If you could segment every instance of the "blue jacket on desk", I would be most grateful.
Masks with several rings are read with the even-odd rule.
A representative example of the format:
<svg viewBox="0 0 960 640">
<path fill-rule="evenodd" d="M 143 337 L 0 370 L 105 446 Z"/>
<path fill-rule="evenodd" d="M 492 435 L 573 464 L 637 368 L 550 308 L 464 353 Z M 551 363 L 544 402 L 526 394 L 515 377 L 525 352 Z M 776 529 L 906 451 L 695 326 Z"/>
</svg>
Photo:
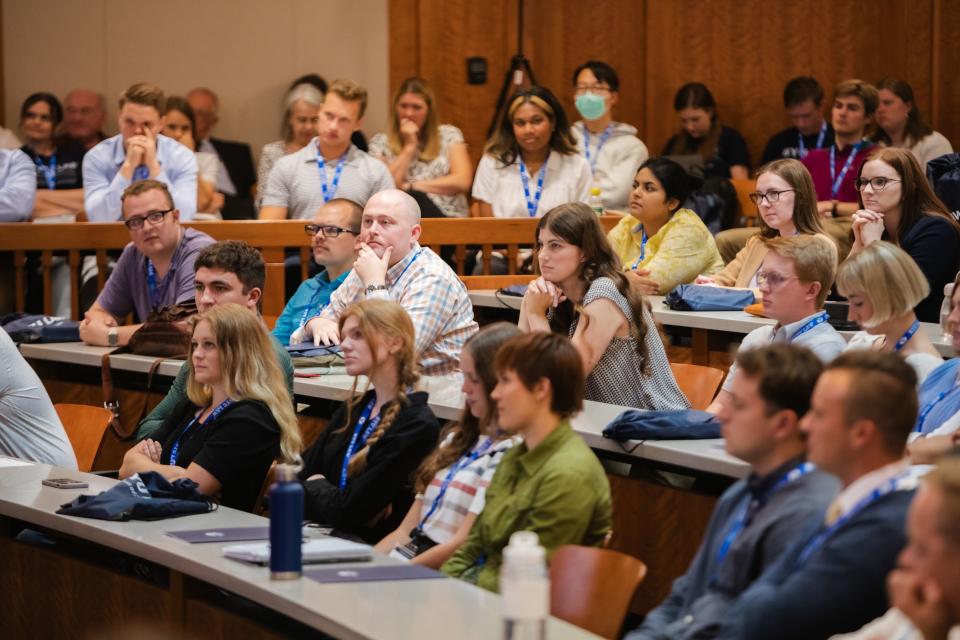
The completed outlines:
<svg viewBox="0 0 960 640">
<path fill-rule="evenodd" d="M 868 622 L 883 615 L 887 611 L 886 576 L 896 565 L 898 555 L 906 543 L 905 524 L 907 509 L 914 494 L 914 490 L 897 490 L 882 496 L 854 515 L 838 529 L 801 564 L 799 558 L 809 542 L 825 529 L 818 523 L 785 552 L 782 557 L 739 597 L 726 618 L 726 623 L 718 637 L 726 639 L 751 640 L 810 640 L 856 630 Z"/>
</svg>

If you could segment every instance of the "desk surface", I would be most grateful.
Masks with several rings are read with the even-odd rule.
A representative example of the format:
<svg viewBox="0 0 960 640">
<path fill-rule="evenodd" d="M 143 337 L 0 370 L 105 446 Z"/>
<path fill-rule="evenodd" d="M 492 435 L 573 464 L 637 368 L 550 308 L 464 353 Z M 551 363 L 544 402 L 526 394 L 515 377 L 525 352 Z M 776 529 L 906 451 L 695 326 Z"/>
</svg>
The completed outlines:
<svg viewBox="0 0 960 640">
<path fill-rule="evenodd" d="M 339 638 L 376 638 L 391 639 L 435 637 L 439 611 L 446 637 L 486 639 L 502 636 L 499 596 L 454 579 L 336 584 L 321 584 L 309 579 L 271 582 L 268 568 L 229 560 L 221 556 L 222 543 L 191 544 L 165 535 L 167 531 L 240 526 L 267 526 L 267 519 L 224 507 L 210 513 L 157 521 L 114 522 L 56 515 L 57 508 L 82 493 L 94 494 L 110 487 L 117 481 L 40 464 L 7 467 L 0 457 L 0 514 L 140 557 L 250 599 L 309 626 Z M 551 638 L 570 639 L 597 637 L 563 621 L 550 619 L 548 633 Z M 82 477 L 91 485 L 87 490 L 60 490 L 40 485 L 43 478 Z M 378 554 L 374 563 L 390 564 L 398 562 Z"/>
<path fill-rule="evenodd" d="M 656 321 L 663 325 L 744 334 L 748 333 L 758 327 L 776 323 L 771 319 L 758 317 L 739 311 L 692 312 L 671 310 L 663 304 L 663 296 L 648 296 Z M 471 290 L 469 293 L 472 305 L 482 307 L 519 310 L 522 297 L 502 295 L 492 290 Z M 940 325 L 933 323 L 922 323 L 923 329 L 940 354 L 947 359 L 956 356 L 952 342 L 944 339 Z M 848 340 L 854 335 L 855 331 L 841 331 L 841 335 Z"/>
<path fill-rule="evenodd" d="M 749 469 L 748 464 L 725 453 L 720 439 L 704 440 L 632 441 L 621 443 L 602 437 L 603 428 L 627 407 L 590 401 L 586 401 L 584 410 L 572 420 L 573 427 L 593 449 L 635 459 L 681 466 L 696 471 L 724 475 L 737 478 L 745 476 Z M 110 348 L 88 346 L 77 343 L 21 344 L 21 353 L 28 358 L 99 367 L 102 355 Z M 460 417 L 464 404 L 459 375 L 446 376 L 427 376 L 422 378 L 421 387 L 430 393 L 428 404 L 440 420 L 454 420 Z M 347 398 L 353 383 L 353 376 L 335 373 L 306 378 L 297 376 L 293 382 L 296 395 L 342 401 Z M 111 357 L 112 367 L 122 371 L 146 372 L 154 358 L 126 354 Z M 160 366 L 161 375 L 176 376 L 182 361 L 168 360 Z M 300 372 L 311 372 L 303 368 Z"/>
</svg>

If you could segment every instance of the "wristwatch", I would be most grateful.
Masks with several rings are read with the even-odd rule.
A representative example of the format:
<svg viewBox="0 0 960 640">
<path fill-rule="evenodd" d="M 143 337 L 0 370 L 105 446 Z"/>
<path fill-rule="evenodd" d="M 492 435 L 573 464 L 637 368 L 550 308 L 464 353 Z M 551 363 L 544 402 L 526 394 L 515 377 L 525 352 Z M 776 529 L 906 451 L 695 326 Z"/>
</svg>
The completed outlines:
<svg viewBox="0 0 960 640">
<path fill-rule="evenodd" d="M 118 346 L 118 328 L 114 326 L 109 328 L 107 334 L 108 346 L 113 347 Z"/>
<path fill-rule="evenodd" d="M 379 284 L 377 285 L 371 285 L 367 286 L 365 290 L 365 294 L 368 295 L 377 291 L 385 291 L 389 289 L 385 284 Z"/>
</svg>

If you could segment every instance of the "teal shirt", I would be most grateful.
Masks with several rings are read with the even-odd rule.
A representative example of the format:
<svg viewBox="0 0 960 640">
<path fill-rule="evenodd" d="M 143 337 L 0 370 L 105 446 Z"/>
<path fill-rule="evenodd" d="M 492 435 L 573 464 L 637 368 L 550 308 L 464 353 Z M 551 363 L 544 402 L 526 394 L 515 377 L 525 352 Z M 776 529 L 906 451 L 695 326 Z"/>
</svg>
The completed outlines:
<svg viewBox="0 0 960 640">
<path fill-rule="evenodd" d="M 162 401 L 139 423 L 134 440 L 139 442 L 155 433 L 170 415 L 174 413 L 181 404 L 188 401 L 186 388 L 189 371 L 188 363 L 184 362 L 169 391 Z M 275 339 L 270 340 L 274 347 L 278 361 L 284 373 L 290 395 L 293 397 L 293 377 L 294 369 L 292 361 L 284 345 Z"/>
<path fill-rule="evenodd" d="M 288 302 L 277 320 L 272 333 L 282 344 L 289 344 L 291 334 L 298 329 L 305 321 L 317 316 L 324 307 L 328 305 L 332 294 L 343 282 L 350 272 L 349 270 L 331 282 L 325 269 L 315 276 L 302 282 L 295 293 Z"/>
<path fill-rule="evenodd" d="M 499 591 L 499 574 L 503 549 L 515 531 L 534 531 L 550 558 L 557 547 L 567 544 L 601 546 L 611 528 L 612 513 L 609 483 L 601 464 L 593 452 L 565 420 L 532 451 L 523 444 L 516 445 L 504 455 L 487 490 L 484 509 L 474 524 L 466 541 L 441 568 L 444 573 L 472 582 L 491 591 Z"/>
</svg>

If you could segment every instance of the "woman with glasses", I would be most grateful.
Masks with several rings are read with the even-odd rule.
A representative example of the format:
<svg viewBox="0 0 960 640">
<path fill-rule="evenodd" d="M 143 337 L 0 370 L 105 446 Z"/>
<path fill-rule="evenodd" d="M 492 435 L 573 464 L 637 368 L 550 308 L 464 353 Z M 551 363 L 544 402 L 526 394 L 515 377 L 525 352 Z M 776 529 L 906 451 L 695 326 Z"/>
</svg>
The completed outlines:
<svg viewBox="0 0 960 640">
<path fill-rule="evenodd" d="M 679 285 L 693 282 L 698 274 L 712 274 L 723 268 L 723 263 L 712 235 L 696 212 L 681 207 L 691 193 L 693 180 L 679 164 L 666 158 L 654 157 L 644 162 L 636 173 L 630 200 L 630 215 L 625 216 L 608 234 L 607 238 L 625 271 L 629 272 L 633 284 L 644 294 L 651 295 L 665 294 Z"/>
<path fill-rule="evenodd" d="M 861 167 L 855 183 L 860 208 L 852 217 L 853 244 L 849 255 L 853 256 L 878 240 L 887 240 L 903 249 L 917 264 L 930 285 L 930 294 L 916 306 L 917 317 L 923 322 L 938 322 L 945 285 L 953 281 L 960 266 L 960 227 L 940 200 L 934 195 L 915 157 L 909 150 L 896 148 L 883 148 L 870 153 Z"/>
<path fill-rule="evenodd" d="M 305 489 L 305 518 L 335 528 L 338 534 L 375 544 L 399 525 L 413 502 L 413 474 L 424 458 L 436 447 L 440 431 L 439 425 L 427 403 L 428 393 L 414 390 L 419 377 L 414 326 L 407 312 L 395 302 L 369 298 L 347 308 L 339 318 L 340 344 L 347 373 L 356 377 L 349 398 L 333 415 L 328 426 L 304 455 L 304 466 L 299 475 Z M 362 393 L 357 393 L 360 375 L 367 379 Z"/>
<path fill-rule="evenodd" d="M 467 198 L 473 179 L 472 165 L 462 132 L 453 125 L 439 123 L 433 92 L 424 80 L 415 77 L 404 80 L 394 95 L 393 108 L 389 132 L 376 134 L 370 141 L 369 153 L 387 164 L 395 182 L 401 189 L 425 194 L 444 217 L 465 217 L 469 214 Z"/>
<path fill-rule="evenodd" d="M 702 275 L 696 279 L 696 284 L 714 284 L 726 287 L 751 288 L 759 298 L 760 293 L 757 281 L 757 274 L 768 251 L 764 239 L 805 234 L 825 234 L 817 209 L 816 193 L 809 171 L 796 159 L 781 159 L 770 162 L 759 169 L 757 176 L 757 191 L 750 194 L 751 200 L 757 205 L 760 216 L 760 233 L 750 237 L 745 246 L 722 271 L 714 275 Z"/>
<path fill-rule="evenodd" d="M 230 303 L 215 306 L 190 320 L 193 328 L 188 363 L 187 395 L 190 401 L 178 409 L 153 436 L 138 443 L 125 454 L 119 475 L 123 479 L 137 473 L 156 471 L 169 480 L 188 478 L 198 484 L 198 490 L 228 507 L 252 511 L 272 462 L 278 457 L 291 464 L 299 461 L 302 444 L 299 426 L 290 395 L 273 347 L 257 316 L 241 305 Z"/>
<path fill-rule="evenodd" d="M 538 224 L 536 240 L 538 260 L 541 276 L 530 284 L 521 303 L 519 328 L 527 332 L 552 331 L 568 337 L 581 356 L 586 377 L 586 399 L 644 409 L 685 409 L 690 405 L 677 385 L 665 353 L 663 342 L 640 291 L 622 271 L 620 261 L 604 237 L 602 227 L 589 206 L 583 203 L 569 203 L 552 209 Z"/>
<path fill-rule="evenodd" d="M 619 78 L 617 73 L 608 63 L 590 60 L 574 71 L 575 107 L 583 119 L 572 125 L 571 133 L 578 149 L 590 166 L 594 187 L 599 187 L 605 210 L 625 211 L 628 205 L 635 168 L 640 166 L 649 156 L 646 145 L 638 138 L 636 128 L 628 124 L 613 121 L 612 111 L 619 98 Z"/>
<path fill-rule="evenodd" d="M 312 238 L 311 243 L 314 262 L 322 268 L 317 274 L 303 281 L 289 300 L 275 323 L 272 333 L 283 344 L 295 344 L 301 341 L 302 329 L 307 320 L 318 315 L 329 302 L 332 294 L 343 282 L 351 271 L 356 255 L 355 247 L 360 230 L 362 209 L 358 203 L 344 199 L 333 199 L 318 210 L 313 222 L 304 226 L 306 234 Z"/>
<path fill-rule="evenodd" d="M 876 112 L 877 130 L 873 137 L 876 142 L 884 146 L 909 149 L 917 159 L 921 169 L 926 170 L 927 163 L 933 159 L 953 151 L 950 141 L 942 134 L 933 130 L 931 126 L 924 121 L 919 109 L 915 103 L 913 89 L 906 81 L 894 78 L 886 78 L 877 83 L 879 102 Z"/>
<path fill-rule="evenodd" d="M 675 95 L 674 108 L 681 123 L 681 131 L 669 139 L 663 150 L 662 155 L 698 155 L 702 157 L 704 177 L 748 179 L 750 162 L 746 143 L 741 134 L 733 128 L 721 124 L 718 118 L 715 100 L 708 88 L 702 83 L 694 82 L 683 85 Z"/>
<path fill-rule="evenodd" d="M 885 241 L 878 241 L 849 258 L 839 267 L 836 281 L 837 291 L 849 300 L 848 319 L 856 321 L 863 330 L 850 339 L 847 349 L 868 348 L 897 353 L 916 370 L 919 386 L 928 374 L 943 363 L 943 359 L 922 329 L 914 311 L 915 306 L 929 294 L 929 286 L 926 279 L 914 261 L 903 250 Z"/>
<path fill-rule="evenodd" d="M 58 99 L 50 93 L 39 92 L 31 95 L 23 102 L 20 112 L 20 126 L 25 142 L 21 149 L 37 167 L 37 188 L 32 218 L 36 219 L 63 216 L 75 217 L 83 208 L 82 160 L 86 150 L 75 144 L 56 144 L 54 140 L 55 131 L 63 119 L 63 109 Z"/>
</svg>

